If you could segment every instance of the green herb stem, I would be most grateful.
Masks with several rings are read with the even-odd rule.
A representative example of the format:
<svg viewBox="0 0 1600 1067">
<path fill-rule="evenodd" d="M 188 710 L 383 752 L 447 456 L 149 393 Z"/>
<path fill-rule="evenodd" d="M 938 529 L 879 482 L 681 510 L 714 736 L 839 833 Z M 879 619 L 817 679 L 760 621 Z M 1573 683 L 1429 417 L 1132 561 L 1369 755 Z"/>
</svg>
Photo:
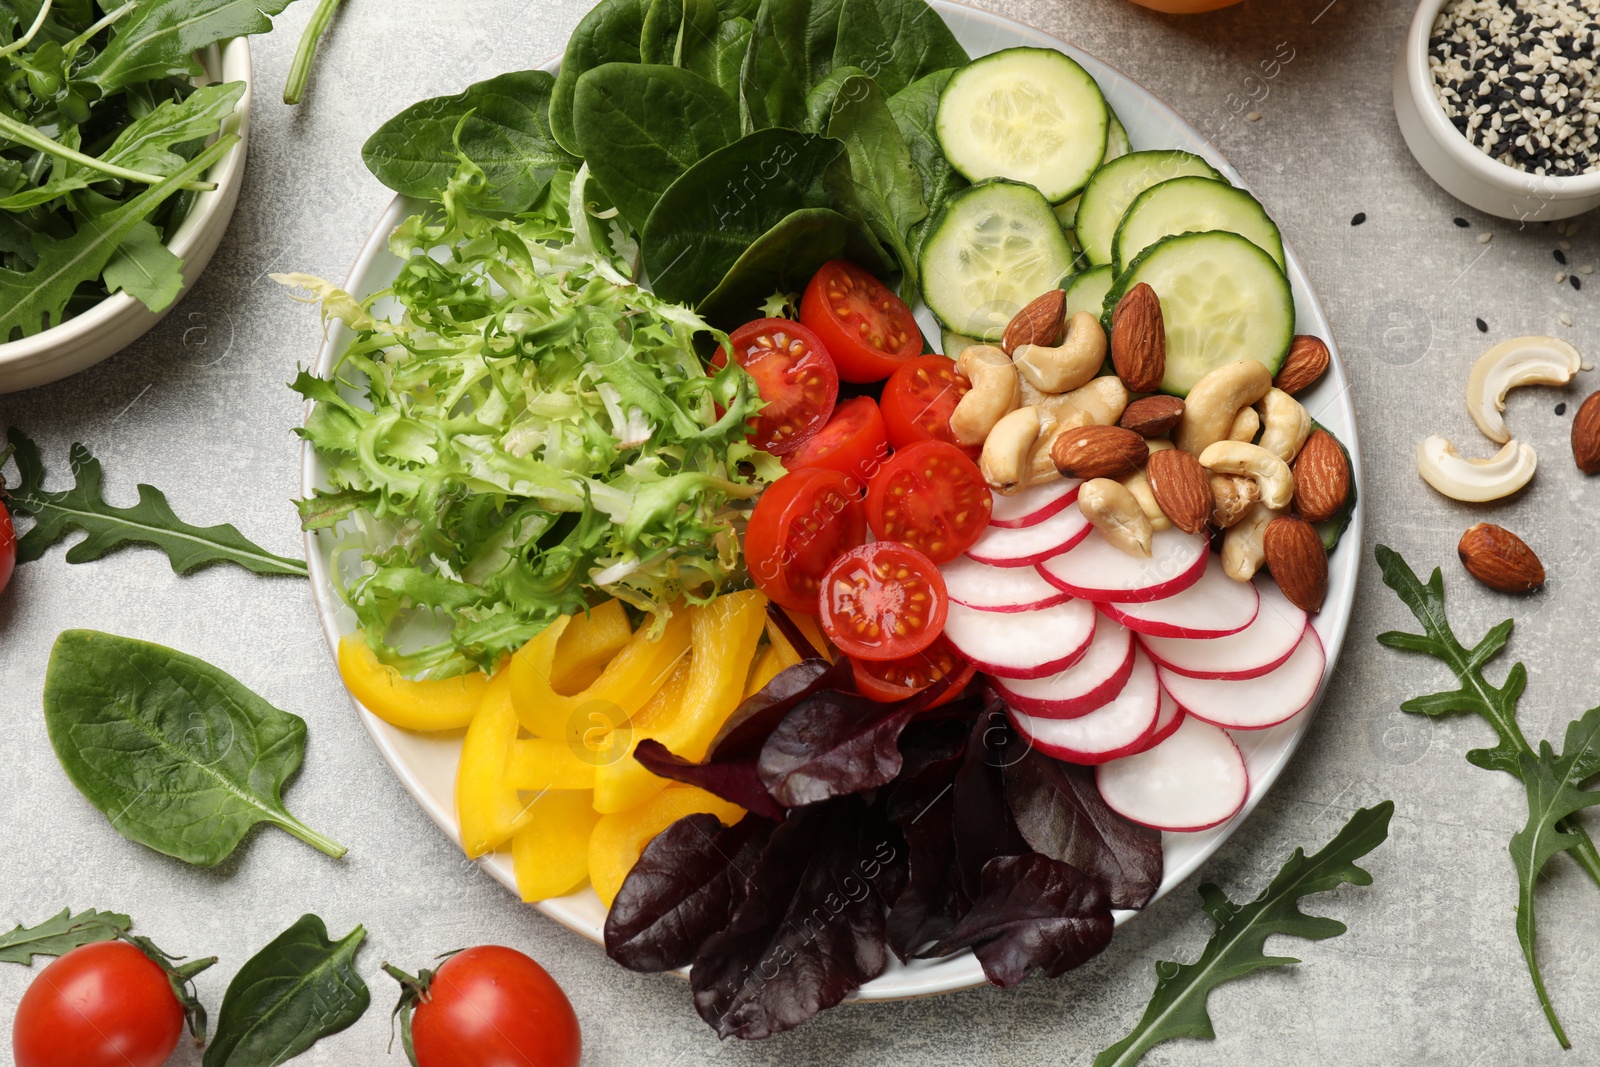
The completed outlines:
<svg viewBox="0 0 1600 1067">
<path fill-rule="evenodd" d="M 342 858 L 348 851 L 347 847 L 291 817 L 287 820 L 280 818 L 275 820 L 282 829 L 334 859 Z"/>
<path fill-rule="evenodd" d="M 74 55 L 98 34 L 137 8 L 137 0 L 130 0 L 121 7 L 108 13 L 72 40 L 65 49 L 68 55 Z"/>
<path fill-rule="evenodd" d="M 300 103 L 308 84 L 312 67 L 319 44 L 343 0 L 320 0 L 301 37 L 287 79 L 283 96 L 284 104 L 293 105 Z"/>
<path fill-rule="evenodd" d="M 0 49 L 0 59 L 8 56 L 26 47 L 42 27 L 52 8 L 53 0 L 44 0 L 35 19 L 27 31 L 15 41 Z"/>
<path fill-rule="evenodd" d="M 148 185 L 156 185 L 165 180 L 163 176 L 150 174 L 125 168 L 81 153 L 56 142 L 31 126 L 0 113 L 0 135 L 12 141 L 113 177 Z M 192 181 L 183 184 L 181 188 L 202 191 L 215 190 L 216 182 Z"/>
</svg>

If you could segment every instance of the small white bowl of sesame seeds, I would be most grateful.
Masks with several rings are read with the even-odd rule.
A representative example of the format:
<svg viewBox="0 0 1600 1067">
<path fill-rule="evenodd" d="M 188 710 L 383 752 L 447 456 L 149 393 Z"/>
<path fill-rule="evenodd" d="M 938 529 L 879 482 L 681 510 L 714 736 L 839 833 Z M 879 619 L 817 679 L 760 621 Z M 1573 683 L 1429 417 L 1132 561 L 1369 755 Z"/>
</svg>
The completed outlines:
<svg viewBox="0 0 1600 1067">
<path fill-rule="evenodd" d="M 1521 221 L 1554 221 L 1600 207 L 1600 21 L 1590 0 L 1423 0 L 1411 25 L 1394 74 L 1394 104 L 1401 133 L 1419 164 L 1441 187 L 1466 204 L 1493 215 Z"/>
</svg>

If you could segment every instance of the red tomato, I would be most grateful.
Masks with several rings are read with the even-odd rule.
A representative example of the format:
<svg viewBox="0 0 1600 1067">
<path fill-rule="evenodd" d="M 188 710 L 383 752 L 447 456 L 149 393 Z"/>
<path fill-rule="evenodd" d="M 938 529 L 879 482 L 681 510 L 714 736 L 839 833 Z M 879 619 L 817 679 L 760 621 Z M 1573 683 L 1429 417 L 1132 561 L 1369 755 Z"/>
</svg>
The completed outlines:
<svg viewBox="0 0 1600 1067">
<path fill-rule="evenodd" d="M 167 1061 L 181 1038 L 185 1023 L 184 1010 L 170 988 L 167 974 L 138 948 L 123 941 L 107 941 L 76 948 L 45 967 L 27 988 L 18 1004 L 12 1033 L 15 1067 L 157 1067 Z"/>
<path fill-rule="evenodd" d="M 864 508 L 850 480 L 840 472 L 823 468 L 809 468 L 784 475 L 765 490 L 751 513 L 745 536 L 746 565 L 753 581 L 764 594 L 785 608 L 813 615 L 819 613 L 818 592 L 822 576 L 841 555 L 865 542 L 867 527 Z"/>
<path fill-rule="evenodd" d="M 736 362 L 753 377 L 766 407 L 750 421 L 750 443 L 772 454 L 782 456 L 792 453 L 829 420 L 837 399 L 839 377 L 825 344 L 802 324 L 783 318 L 755 320 L 738 328 L 730 336 Z M 728 355 L 724 348 L 711 361 L 716 369 L 726 366 Z"/>
<path fill-rule="evenodd" d="M 977 466 L 954 445 L 935 441 L 926 441 L 896 452 L 870 482 L 867 500 L 868 522 L 878 539 L 903 542 L 923 552 L 937 563 L 950 562 L 971 547 L 988 527 L 993 497 Z"/>
<path fill-rule="evenodd" d="M 897 450 L 927 439 L 957 444 L 950 428 L 950 418 L 958 402 L 971 388 L 969 381 L 957 371 L 954 361 L 944 356 L 928 355 L 911 360 L 896 370 L 884 387 L 881 404 L 890 443 Z M 981 451 L 981 446 L 962 447 L 975 460 Z"/>
<path fill-rule="evenodd" d="M 874 701 L 891 702 L 909 698 L 942 678 L 954 676 L 954 683 L 929 707 L 938 707 L 957 697 L 976 673 L 976 667 L 958 653 L 942 633 L 928 648 L 905 658 L 885 661 L 850 660 L 858 691 Z"/>
<path fill-rule="evenodd" d="M 581 1038 L 579 1022 L 564 991 L 539 964 L 521 952 L 501 946 L 482 946 L 461 951 L 444 962 L 433 976 L 428 997 L 416 1006 L 412 1019 L 413 1046 L 419 1067 L 577 1067 L 580 1059 Z"/>
<path fill-rule="evenodd" d="M 801 300 L 800 320 L 823 340 L 844 381 L 862 383 L 882 380 L 922 350 L 923 338 L 908 306 L 870 273 L 846 260 L 835 260 L 824 264 L 812 278 Z"/>
<path fill-rule="evenodd" d="M 14 570 L 16 551 L 16 540 L 12 521 L 4 505 L 0 503 L 0 592 L 5 589 Z"/>
<path fill-rule="evenodd" d="M 864 490 L 877 470 L 888 458 L 889 450 L 884 420 L 877 404 L 871 397 L 861 396 L 840 405 L 826 426 L 785 460 L 785 466 L 791 470 L 820 467 L 839 471 L 850 479 L 858 494 Z"/>
<path fill-rule="evenodd" d="M 846 552 L 828 571 L 822 581 L 820 601 L 822 628 L 838 649 L 853 659 L 876 661 L 903 659 L 927 648 L 941 635 L 949 607 L 946 586 L 937 566 L 924 554 L 900 542 L 880 540 Z"/>
</svg>

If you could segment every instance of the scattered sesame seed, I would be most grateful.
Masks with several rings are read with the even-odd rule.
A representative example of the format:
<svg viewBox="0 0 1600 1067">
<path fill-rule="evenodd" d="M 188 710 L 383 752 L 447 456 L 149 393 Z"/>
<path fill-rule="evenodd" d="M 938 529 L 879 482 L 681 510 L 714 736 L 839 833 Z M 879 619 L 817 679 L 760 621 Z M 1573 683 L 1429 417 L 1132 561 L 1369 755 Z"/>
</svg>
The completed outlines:
<svg viewBox="0 0 1600 1067">
<path fill-rule="evenodd" d="M 1567 406 L 1565 402 L 1561 402 L 1556 405 L 1554 409 L 1555 415 L 1562 416 L 1565 414 Z"/>
<path fill-rule="evenodd" d="M 1486 244 L 1490 242 L 1494 236 L 1492 232 L 1487 231 L 1479 234 L 1477 239 L 1479 244 Z"/>
<path fill-rule="evenodd" d="M 1557 271 L 1555 277 L 1555 281 L 1558 285 L 1567 279 L 1567 273 Z"/>
<path fill-rule="evenodd" d="M 1581 290 L 1582 284 L 1580 278 L 1574 275 L 1568 277 L 1568 282 L 1574 290 Z"/>
<path fill-rule="evenodd" d="M 1563 312 L 1558 317 L 1560 322 L 1565 326 L 1569 327 L 1573 326 L 1573 320 L 1570 314 Z M 1587 367 L 1583 369 L 1593 369 Z"/>
<path fill-rule="evenodd" d="M 1480 333 L 1488 333 L 1488 326 L 1484 319 L 1480 318 L 1475 318 L 1475 323 L 1477 328 Z"/>
<path fill-rule="evenodd" d="M 1564 252 L 1558 248 L 1552 252 L 1553 257 L 1558 264 L 1567 265 L 1567 258 Z"/>
<path fill-rule="evenodd" d="M 1459 217 L 1454 217 L 1452 221 L 1459 228 L 1467 228 L 1471 225 L 1465 218 Z"/>
<path fill-rule="evenodd" d="M 1584 264 L 1579 269 L 1580 273 L 1584 275 L 1592 275 L 1595 271 L 1594 265 L 1590 264 Z"/>
<path fill-rule="evenodd" d="M 1261 112 L 1257 111 L 1252 111 L 1246 114 L 1247 121 L 1254 122 L 1260 121 L 1263 117 Z"/>
<path fill-rule="evenodd" d="M 1573 248 L 1571 242 L 1566 240 L 1562 240 L 1558 242 L 1559 248 L 1565 251 L 1569 251 Z"/>
<path fill-rule="evenodd" d="M 1365 212 L 1357 212 L 1352 218 L 1350 224 L 1352 226 L 1358 226 L 1367 221 L 1367 216 Z"/>
</svg>

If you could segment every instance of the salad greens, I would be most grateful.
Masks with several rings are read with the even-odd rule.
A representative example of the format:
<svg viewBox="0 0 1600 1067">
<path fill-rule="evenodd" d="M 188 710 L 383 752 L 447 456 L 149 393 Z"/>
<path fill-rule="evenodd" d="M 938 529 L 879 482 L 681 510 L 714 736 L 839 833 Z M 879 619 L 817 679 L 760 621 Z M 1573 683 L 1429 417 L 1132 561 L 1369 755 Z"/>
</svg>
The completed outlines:
<svg viewBox="0 0 1600 1067">
<path fill-rule="evenodd" d="M 1592 709 L 1567 726 L 1562 754 L 1557 755 L 1547 740 L 1536 750 L 1525 737 L 1517 718 L 1517 704 L 1528 682 L 1523 664 L 1515 663 L 1499 687 L 1486 680 L 1482 669 L 1505 648 L 1514 627 L 1511 619 L 1496 625 L 1471 649 L 1461 644 L 1446 618 L 1442 574 L 1437 567 L 1425 585 L 1397 553 L 1381 544 L 1375 551 L 1384 579 L 1422 624 L 1425 633 L 1385 632 L 1377 640 L 1390 647 L 1429 655 L 1448 665 L 1462 685 L 1459 689 L 1413 698 L 1400 705 L 1403 711 L 1435 717 L 1470 711 L 1491 724 L 1500 740 L 1494 748 L 1469 750 L 1465 758 L 1479 768 L 1504 771 L 1520 779 L 1527 793 L 1528 821 L 1512 838 L 1509 846 L 1518 882 L 1517 932 L 1538 998 L 1552 1030 L 1563 1048 L 1571 1047 L 1545 987 L 1537 959 L 1535 888 L 1540 874 L 1557 854 L 1566 853 L 1600 886 L 1600 853 L 1576 816 L 1583 809 L 1600 804 L 1600 790 L 1581 788 L 1600 775 L 1600 708 Z"/>
<path fill-rule="evenodd" d="M 61 956 L 75 948 L 88 944 L 113 940 L 127 933 L 132 924 L 128 915 L 98 911 L 92 908 L 76 914 L 66 907 L 58 914 L 32 927 L 17 926 L 8 933 L 0 934 L 0 962 L 30 965 L 35 956 Z"/>
</svg>

